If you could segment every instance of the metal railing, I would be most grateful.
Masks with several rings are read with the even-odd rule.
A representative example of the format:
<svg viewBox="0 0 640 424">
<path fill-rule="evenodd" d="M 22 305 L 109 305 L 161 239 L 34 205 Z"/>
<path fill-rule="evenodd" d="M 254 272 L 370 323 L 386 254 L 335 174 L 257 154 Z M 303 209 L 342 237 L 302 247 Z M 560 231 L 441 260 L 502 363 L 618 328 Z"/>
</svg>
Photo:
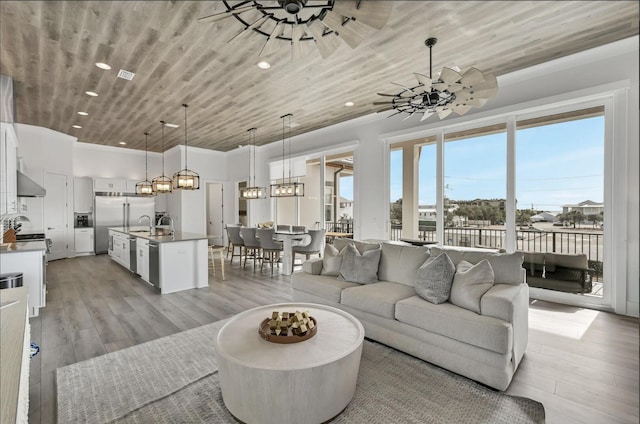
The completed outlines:
<svg viewBox="0 0 640 424">
<path fill-rule="evenodd" d="M 547 252 L 577 254 L 586 254 L 591 268 L 595 270 L 595 279 L 600 280 L 602 276 L 603 246 L 603 233 L 567 231 L 516 230 L 516 247 L 517 251 L 534 252 Z M 444 245 L 501 249 L 505 249 L 506 230 L 498 229 L 446 227 L 444 232 L 445 236 Z M 418 235 L 419 239 L 429 241 L 437 241 L 435 227 L 420 226 Z M 402 226 L 393 224 L 391 228 L 391 240 L 399 240 L 402 236 Z"/>
<path fill-rule="evenodd" d="M 336 222 L 326 221 L 325 226 L 326 230 L 332 232 L 349 233 L 353 233 L 353 220 L 346 220 L 344 221 L 340 221 Z"/>
</svg>

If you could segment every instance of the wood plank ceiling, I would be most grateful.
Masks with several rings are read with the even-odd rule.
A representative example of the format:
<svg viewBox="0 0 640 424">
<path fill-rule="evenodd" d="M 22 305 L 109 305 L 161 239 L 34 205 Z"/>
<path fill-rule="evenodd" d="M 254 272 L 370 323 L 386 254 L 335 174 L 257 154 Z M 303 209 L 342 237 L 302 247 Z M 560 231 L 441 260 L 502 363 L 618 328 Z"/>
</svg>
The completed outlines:
<svg viewBox="0 0 640 424">
<path fill-rule="evenodd" d="M 473 66 L 497 76 L 638 34 L 638 1 L 394 1 L 388 23 L 380 30 L 373 30 L 354 50 L 344 43 L 325 60 L 315 48 L 303 59 L 291 60 L 291 50 L 286 46 L 267 58 L 272 68 L 263 71 L 256 66 L 265 37 L 250 30 L 246 37 L 227 42 L 244 27 L 234 17 L 207 24 L 196 19 L 225 9 L 221 2 L 199 1 L 1 1 L 0 6 L 0 73 L 14 77 L 17 122 L 45 127 L 78 137 L 81 142 L 118 146 L 124 140 L 129 148 L 144 149 L 144 131 L 150 131 L 149 151 L 161 151 L 160 119 L 181 125 L 179 129 L 165 129 L 165 149 L 184 143 L 184 102 L 189 104 L 188 132 L 190 146 L 226 151 L 251 141 L 246 129 L 257 126 L 256 145 L 266 144 L 282 139 L 281 115 L 292 113 L 298 126 L 291 130 L 291 136 L 373 113 L 377 110 L 372 103 L 381 99 L 376 92 L 398 92 L 390 82 L 415 85 L 414 72 L 428 73 L 429 59 L 424 40 L 431 35 L 440 39 L 433 51 L 433 72 L 454 64 L 463 69 Z M 115 78 L 120 68 L 136 74 L 132 81 Z M 95 67 L 96 62 L 107 62 L 113 69 L 106 71 Z M 87 89 L 99 93 L 98 97 L 85 96 Z M 79 116 L 77 111 L 86 111 L 89 116 Z M 346 108 L 346 100 L 356 104 Z"/>
</svg>

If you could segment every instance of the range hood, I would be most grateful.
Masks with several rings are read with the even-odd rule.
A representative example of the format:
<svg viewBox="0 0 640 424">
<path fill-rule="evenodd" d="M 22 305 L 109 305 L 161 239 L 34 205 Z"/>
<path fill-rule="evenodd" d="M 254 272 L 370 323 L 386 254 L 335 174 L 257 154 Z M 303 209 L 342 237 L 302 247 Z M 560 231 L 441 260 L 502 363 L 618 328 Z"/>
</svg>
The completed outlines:
<svg viewBox="0 0 640 424">
<path fill-rule="evenodd" d="M 30 178 L 21 172 L 17 170 L 17 197 L 44 197 L 46 194 L 46 190 Z"/>
</svg>

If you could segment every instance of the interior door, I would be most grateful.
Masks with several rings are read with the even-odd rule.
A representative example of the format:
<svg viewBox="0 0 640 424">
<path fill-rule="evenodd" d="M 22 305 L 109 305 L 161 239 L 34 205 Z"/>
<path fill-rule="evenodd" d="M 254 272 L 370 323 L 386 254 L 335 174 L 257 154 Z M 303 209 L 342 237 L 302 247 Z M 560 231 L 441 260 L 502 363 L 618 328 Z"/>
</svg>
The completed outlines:
<svg viewBox="0 0 640 424">
<path fill-rule="evenodd" d="M 68 257 L 68 252 L 69 236 L 67 222 L 68 213 L 67 184 L 67 176 L 62 174 L 46 172 L 44 184 L 46 190 L 46 194 L 44 198 L 44 222 L 45 226 L 44 231 L 47 238 L 51 239 L 53 244 L 51 251 L 48 255 L 48 260 L 56 260 Z"/>
<path fill-rule="evenodd" d="M 223 185 L 219 183 L 207 183 L 207 233 L 211 238 L 213 243 L 217 245 L 224 245 L 223 232 Z"/>
</svg>

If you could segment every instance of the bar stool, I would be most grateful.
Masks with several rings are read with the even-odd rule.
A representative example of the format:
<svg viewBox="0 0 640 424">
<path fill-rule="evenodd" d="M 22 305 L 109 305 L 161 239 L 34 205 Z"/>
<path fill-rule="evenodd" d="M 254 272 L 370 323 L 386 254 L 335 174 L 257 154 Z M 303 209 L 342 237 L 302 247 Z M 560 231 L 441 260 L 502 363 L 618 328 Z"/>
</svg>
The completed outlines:
<svg viewBox="0 0 640 424">
<path fill-rule="evenodd" d="M 216 276 L 216 272 L 214 258 L 214 253 L 219 253 L 220 262 L 221 266 L 221 270 L 222 280 L 225 280 L 224 260 L 225 254 L 225 250 L 226 250 L 224 246 L 214 245 L 208 245 L 209 256 L 211 261 L 211 266 L 213 270 L 213 275 Z"/>
</svg>

